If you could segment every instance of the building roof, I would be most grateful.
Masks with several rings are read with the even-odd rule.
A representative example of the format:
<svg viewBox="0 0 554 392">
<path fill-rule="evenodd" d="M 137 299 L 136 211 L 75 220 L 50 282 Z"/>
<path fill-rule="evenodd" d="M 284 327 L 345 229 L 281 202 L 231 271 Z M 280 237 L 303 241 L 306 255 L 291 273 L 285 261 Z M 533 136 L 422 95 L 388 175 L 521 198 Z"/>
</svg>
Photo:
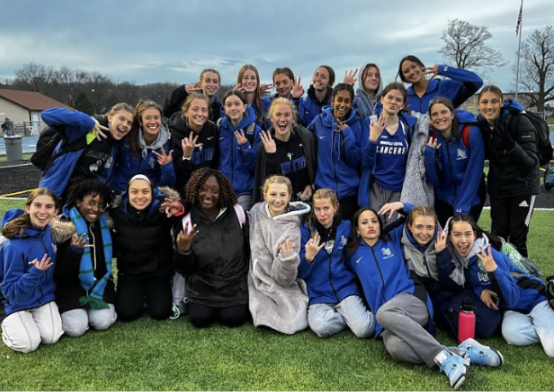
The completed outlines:
<svg viewBox="0 0 554 392">
<path fill-rule="evenodd" d="M 74 109 L 56 100 L 37 92 L 4 89 L 0 89 L 0 97 L 10 101 L 29 110 L 37 111 L 41 111 L 52 108 L 57 107 L 72 109 Z"/>
</svg>

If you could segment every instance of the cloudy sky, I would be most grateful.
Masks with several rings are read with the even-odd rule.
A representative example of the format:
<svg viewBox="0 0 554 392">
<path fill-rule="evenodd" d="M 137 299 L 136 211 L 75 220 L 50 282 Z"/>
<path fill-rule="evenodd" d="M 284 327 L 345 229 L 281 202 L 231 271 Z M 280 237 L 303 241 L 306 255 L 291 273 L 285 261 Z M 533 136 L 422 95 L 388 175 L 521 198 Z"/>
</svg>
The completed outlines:
<svg viewBox="0 0 554 392">
<path fill-rule="evenodd" d="M 306 88 L 316 67 L 321 64 L 331 65 L 341 79 L 346 69 L 352 69 L 370 61 L 379 64 L 386 83 L 394 79 L 400 58 L 408 54 L 418 55 L 426 65 L 445 62 L 438 52 L 443 45 L 441 34 L 449 19 L 457 18 L 488 27 L 493 36 L 487 43 L 501 51 L 508 64 L 489 73 L 489 80 L 506 90 L 513 89 L 515 79 L 511 69 L 519 42 L 514 33 L 521 0 L 410 1 L 338 0 L 230 0 L 91 0 L 87 1 L 65 0 L 0 0 L 0 79 L 11 77 L 23 64 L 32 61 L 55 67 L 65 66 L 104 73 L 119 81 L 127 80 L 137 83 L 165 81 L 182 83 L 196 81 L 201 70 L 207 66 L 221 71 L 224 85 L 234 83 L 240 66 L 246 62 L 258 66 L 263 81 L 270 81 L 272 72 L 277 67 L 288 66 L 301 77 Z M 522 39 L 552 23 L 552 0 L 525 0 Z"/>
</svg>

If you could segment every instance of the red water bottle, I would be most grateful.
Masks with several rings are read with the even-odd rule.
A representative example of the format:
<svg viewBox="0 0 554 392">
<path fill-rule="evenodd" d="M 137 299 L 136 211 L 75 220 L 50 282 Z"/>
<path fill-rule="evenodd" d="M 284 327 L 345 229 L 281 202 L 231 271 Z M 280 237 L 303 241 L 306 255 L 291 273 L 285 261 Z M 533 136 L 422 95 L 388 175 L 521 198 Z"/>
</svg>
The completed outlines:
<svg viewBox="0 0 554 392">
<path fill-rule="evenodd" d="M 467 339 L 475 337 L 475 322 L 474 303 L 464 302 L 462 305 L 462 309 L 459 314 L 458 337 L 458 343 L 461 343 Z"/>
</svg>

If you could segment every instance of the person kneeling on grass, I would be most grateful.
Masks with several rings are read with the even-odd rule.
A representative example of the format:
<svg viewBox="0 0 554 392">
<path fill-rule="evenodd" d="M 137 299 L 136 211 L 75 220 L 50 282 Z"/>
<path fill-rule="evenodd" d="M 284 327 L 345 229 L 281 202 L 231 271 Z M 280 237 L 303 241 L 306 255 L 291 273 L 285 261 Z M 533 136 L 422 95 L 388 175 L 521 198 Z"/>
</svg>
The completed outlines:
<svg viewBox="0 0 554 392">
<path fill-rule="evenodd" d="M 503 311 L 502 330 L 502 335 L 509 344 L 520 346 L 541 343 L 546 354 L 550 357 L 554 357 L 554 311 L 549 302 L 545 283 L 540 279 L 526 273 L 512 264 L 507 256 L 493 248 L 488 238 L 470 216 L 454 216 L 448 223 L 448 231 L 449 245 L 453 256 L 452 261 L 457 265 L 463 265 L 465 278 L 472 285 L 475 292 L 487 306 Z"/>
<path fill-rule="evenodd" d="M 112 193 L 110 188 L 99 180 L 93 180 L 77 182 L 69 189 L 67 202 L 60 220 L 53 221 L 52 228 L 54 234 L 60 244 L 57 250 L 57 262 L 53 277 L 57 283 L 56 292 L 56 301 L 61 314 L 63 330 L 70 337 L 81 337 L 91 327 L 98 330 L 106 330 L 118 319 L 115 310 L 115 289 L 112 274 L 112 241 L 105 210 L 112 201 Z"/>
<path fill-rule="evenodd" d="M 367 309 L 362 299 L 355 275 L 346 266 L 344 260 L 344 248 L 350 236 L 351 224 L 349 220 L 341 220 L 338 215 L 339 203 L 335 192 L 329 189 L 318 189 L 313 196 L 313 211 L 310 215 L 308 222 L 301 227 L 302 241 L 298 276 L 305 280 L 310 298 L 310 304 L 308 310 L 308 322 L 311 329 L 320 337 L 326 337 L 341 332 L 347 325 L 358 338 L 368 338 L 373 334 L 375 322 L 373 314 Z"/>
<path fill-rule="evenodd" d="M 401 362 L 424 364 L 432 368 L 435 364 L 448 376 L 452 388 L 458 389 L 465 381 L 470 363 L 496 367 L 502 365 L 503 357 L 497 350 L 482 345 L 473 339 L 467 339 L 457 347 L 447 347 L 438 342 L 433 335 L 434 331 L 432 322 L 433 310 L 431 301 L 424 287 L 409 269 L 403 257 L 401 240 L 403 227 L 399 226 L 389 232 L 383 232 L 380 218 L 375 210 L 365 207 L 357 211 L 353 219 L 351 240 L 347 246 L 347 264 L 357 276 L 360 281 L 367 301 L 372 311 L 376 313 L 375 337 L 382 337 L 386 348 L 393 358 Z M 392 214 L 395 210 L 386 203 L 379 212 Z M 408 212 L 413 208 L 410 204 L 404 204 L 404 210 Z"/>
<path fill-rule="evenodd" d="M 119 319 L 123 321 L 133 321 L 142 314 L 145 301 L 149 314 L 156 320 L 166 319 L 172 315 L 172 298 L 170 277 L 173 272 L 173 252 L 171 228 L 177 221 L 170 217 L 182 215 L 184 208 L 177 200 L 178 192 L 168 188 L 161 188 L 160 191 L 152 187 L 150 180 L 145 175 L 136 175 L 129 182 L 127 190 L 119 204 L 109 211 L 114 221 L 114 229 L 112 235 L 118 270 L 116 301 L 116 309 Z M 166 192 L 167 197 L 164 202 L 164 195 L 160 192 Z"/>
<path fill-rule="evenodd" d="M 54 297 L 55 284 L 53 277 L 56 260 L 55 248 L 50 223 L 58 211 L 56 206 L 57 200 L 53 192 L 44 188 L 39 188 L 31 192 L 26 202 L 24 211 L 17 209 L 7 211 L 2 218 L 2 237 L 0 237 L 0 288 L 6 299 L 4 303 L 7 316 L 2 322 L 2 341 L 12 350 L 27 353 L 35 351 L 40 344 L 55 344 L 63 333 L 60 315 Z"/>
<path fill-rule="evenodd" d="M 186 276 L 185 292 L 189 302 L 189 315 L 191 323 L 198 328 L 204 328 L 217 321 L 229 327 L 236 327 L 242 325 L 249 319 L 247 278 L 250 249 L 246 214 L 238 202 L 231 184 L 221 172 L 205 167 L 194 172 L 186 186 L 187 201 L 192 207 L 191 212 L 184 217 L 176 240 L 178 252 L 174 254 L 174 262 L 177 271 Z"/>
</svg>

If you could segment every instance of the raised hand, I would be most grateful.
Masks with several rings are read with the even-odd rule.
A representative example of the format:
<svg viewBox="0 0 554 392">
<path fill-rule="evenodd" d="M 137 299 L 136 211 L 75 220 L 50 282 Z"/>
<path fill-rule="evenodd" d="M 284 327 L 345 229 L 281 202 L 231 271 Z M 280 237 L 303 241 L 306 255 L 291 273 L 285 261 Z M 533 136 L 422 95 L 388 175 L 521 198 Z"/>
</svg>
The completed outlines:
<svg viewBox="0 0 554 392">
<path fill-rule="evenodd" d="M 185 157 L 190 158 L 192 155 L 196 146 L 197 147 L 200 146 L 196 144 L 198 139 L 199 135 L 194 136 L 192 131 L 187 138 L 186 136 L 181 142 L 182 149 L 183 153 L 183 157 Z"/>
<path fill-rule="evenodd" d="M 438 138 L 436 138 L 430 137 L 429 142 L 428 140 L 427 146 L 428 146 L 434 149 L 439 149 L 441 145 L 440 143 L 438 144 L 437 145 Z"/>
<path fill-rule="evenodd" d="M 296 99 L 301 98 L 304 93 L 304 89 L 301 83 L 301 77 L 297 77 L 299 78 L 293 80 L 292 97 Z"/>
<path fill-rule="evenodd" d="M 82 233 L 81 237 L 76 233 L 75 232 L 72 236 L 72 245 L 77 248 L 83 249 L 88 247 L 92 247 L 95 245 L 87 245 L 88 240 L 90 239 L 86 238 L 86 233 Z"/>
<path fill-rule="evenodd" d="M 244 93 L 244 88 L 243 88 L 241 83 L 238 83 L 237 85 L 233 87 L 233 91 L 239 91 Z"/>
<path fill-rule="evenodd" d="M 485 251 L 481 246 L 480 251 L 481 252 L 476 253 L 477 257 L 482 261 L 483 266 L 487 272 L 493 272 L 497 269 L 497 265 L 492 256 L 491 247 L 490 243 Z"/>
<path fill-rule="evenodd" d="M 280 254 L 282 258 L 287 258 L 292 256 L 294 251 L 293 250 L 293 246 L 294 242 L 292 238 L 288 238 L 284 240 L 279 244 L 279 246 Z"/>
<path fill-rule="evenodd" d="M 260 133 L 260 137 L 263 144 L 265 150 L 268 154 L 277 152 L 276 151 L 276 144 L 269 131 L 263 131 Z"/>
<path fill-rule="evenodd" d="M 175 197 L 171 198 L 165 198 L 163 203 L 161 205 L 165 210 L 166 215 L 168 218 L 173 216 L 179 213 L 180 212 L 184 211 L 184 208 L 180 201 L 176 198 Z"/>
<path fill-rule="evenodd" d="M 354 86 L 357 80 L 356 77 L 358 70 L 357 68 L 354 70 L 345 71 L 345 75 L 343 81 L 345 83 Z"/>
<path fill-rule="evenodd" d="M 160 166 L 164 166 L 172 162 L 172 158 L 173 150 L 170 151 L 169 154 L 166 154 L 165 150 L 162 146 L 160 149 L 160 153 L 155 152 L 157 151 L 152 151 L 154 155 L 156 155 L 158 162 Z"/>
<path fill-rule="evenodd" d="M 310 240 L 306 243 L 305 250 L 305 256 L 306 260 L 310 263 L 312 263 L 318 252 L 324 247 L 325 243 L 320 244 L 321 239 L 318 233 L 316 233 L 314 237 L 310 238 Z"/>
<path fill-rule="evenodd" d="M 377 142 L 383 131 L 385 127 L 385 117 L 383 112 L 377 121 L 374 121 L 370 122 L 370 134 L 369 138 L 372 143 L 377 143 Z"/>
<path fill-rule="evenodd" d="M 47 255 L 49 254 L 44 254 L 40 262 L 36 257 L 33 261 L 29 263 L 34 265 L 34 267 L 42 271 L 46 271 L 48 269 L 53 266 L 53 262 L 51 262 L 51 258 Z"/>
<path fill-rule="evenodd" d="M 273 84 L 261 84 L 259 88 L 260 94 L 260 95 L 264 95 L 269 94 L 273 87 Z"/>
<path fill-rule="evenodd" d="M 435 253 L 439 253 L 445 249 L 446 247 L 447 232 L 445 230 L 441 229 L 440 229 L 437 235 L 435 242 Z"/>
<path fill-rule="evenodd" d="M 237 141 L 239 145 L 242 145 L 248 142 L 247 138 L 246 138 L 243 130 L 242 129 L 234 132 L 234 134 L 236 137 Z"/>
<path fill-rule="evenodd" d="M 313 192 L 312 186 L 308 184 L 305 188 L 303 192 L 301 193 L 300 198 L 303 201 L 308 201 L 311 199 Z"/>
<path fill-rule="evenodd" d="M 183 252 L 187 252 L 191 247 L 194 237 L 200 232 L 196 228 L 196 224 L 193 225 L 190 231 L 188 229 L 189 223 L 185 223 L 184 230 L 180 231 L 177 237 L 177 241 L 176 241 L 178 249 Z"/>
<path fill-rule="evenodd" d="M 201 83 L 199 80 L 198 82 L 185 85 L 185 89 L 188 94 L 190 94 L 196 92 L 202 91 L 201 84 Z"/>
<path fill-rule="evenodd" d="M 380 210 L 378 212 L 379 215 L 384 215 L 389 212 L 388 219 L 391 219 L 395 212 L 404 208 L 404 204 L 401 202 L 391 202 L 393 203 L 388 203 L 382 206 Z"/>
<path fill-rule="evenodd" d="M 423 68 L 423 74 L 426 75 L 433 75 L 429 78 L 428 78 L 429 80 L 437 76 L 439 65 L 435 65 L 432 67 L 427 67 Z"/>
<path fill-rule="evenodd" d="M 107 135 L 102 131 L 106 131 L 109 132 L 109 128 L 106 127 L 99 124 L 98 120 L 94 119 L 96 118 L 91 117 L 95 122 L 95 124 L 91 131 L 96 137 L 97 140 L 100 141 L 107 138 Z"/>
<path fill-rule="evenodd" d="M 348 127 L 348 124 L 344 123 L 339 120 L 336 120 L 335 126 L 337 127 L 335 129 L 334 127 L 334 132 L 339 132 L 339 133 L 343 131 L 344 129 Z"/>
</svg>

